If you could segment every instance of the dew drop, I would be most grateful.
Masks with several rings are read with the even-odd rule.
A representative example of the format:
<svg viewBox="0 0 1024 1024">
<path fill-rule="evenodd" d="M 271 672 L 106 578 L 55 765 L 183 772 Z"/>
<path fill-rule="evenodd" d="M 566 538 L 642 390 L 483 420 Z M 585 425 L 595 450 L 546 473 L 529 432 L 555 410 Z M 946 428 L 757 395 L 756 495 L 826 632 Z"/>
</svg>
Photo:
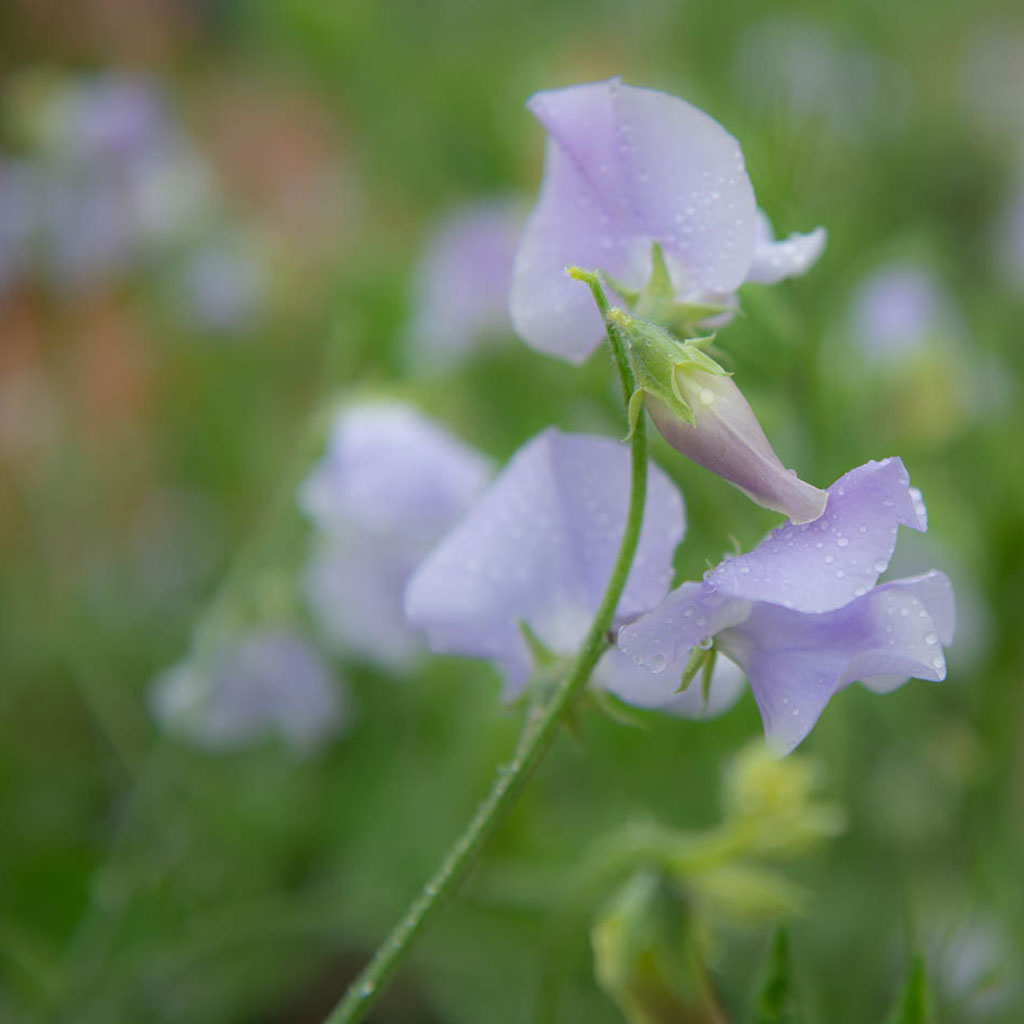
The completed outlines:
<svg viewBox="0 0 1024 1024">
<path fill-rule="evenodd" d="M 931 632 L 926 634 L 924 638 L 926 644 L 933 645 L 937 644 L 939 639 L 937 633 Z"/>
<path fill-rule="evenodd" d="M 944 668 L 944 661 L 942 657 L 937 657 L 932 661 L 933 667 L 940 670 Z"/>
<path fill-rule="evenodd" d="M 837 538 L 836 543 L 838 547 L 843 548 L 847 547 L 849 544 L 849 540 L 846 536 L 841 536 Z"/>
<path fill-rule="evenodd" d="M 826 555 L 824 558 L 824 562 L 827 564 L 831 564 L 835 562 L 834 556 L 830 555 Z"/>
<path fill-rule="evenodd" d="M 884 572 L 888 565 L 887 560 L 879 559 L 874 562 L 873 567 L 874 571 L 878 573 Z"/>
<path fill-rule="evenodd" d="M 648 666 L 653 672 L 658 673 L 663 672 L 667 666 L 667 659 L 665 655 L 660 653 L 654 653 L 648 660 Z"/>
</svg>

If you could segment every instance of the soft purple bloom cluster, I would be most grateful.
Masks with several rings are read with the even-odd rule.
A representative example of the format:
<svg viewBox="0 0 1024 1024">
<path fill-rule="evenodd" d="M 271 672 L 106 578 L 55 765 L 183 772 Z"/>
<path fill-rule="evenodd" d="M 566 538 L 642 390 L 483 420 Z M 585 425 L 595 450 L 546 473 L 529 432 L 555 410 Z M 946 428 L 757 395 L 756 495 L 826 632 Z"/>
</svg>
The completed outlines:
<svg viewBox="0 0 1024 1024">
<path fill-rule="evenodd" d="M 62 295 L 76 295 L 97 289 L 134 272 L 152 257 L 174 253 L 182 269 L 175 297 L 177 308 L 200 329 L 235 332 L 248 326 L 262 307 L 267 283 L 257 249 L 248 244 L 234 246 L 209 240 L 211 227 L 224 219 L 212 172 L 174 116 L 154 81 L 130 75 L 110 73 L 55 82 L 42 89 L 26 90 L 33 106 L 20 112 L 20 119 L 34 129 L 25 155 L 16 162 L 0 155 L 0 295 L 20 280 L 38 279 Z"/>
<path fill-rule="evenodd" d="M 511 295 L 512 322 L 524 340 L 539 350 L 578 363 L 599 344 L 604 328 L 587 292 L 564 275 L 566 264 L 598 269 L 628 289 L 641 290 L 650 276 L 652 243 L 660 243 L 678 301 L 732 307 L 734 292 L 746 281 L 773 282 L 804 270 L 818 257 L 825 243 L 824 229 L 778 243 L 758 209 L 739 145 L 715 120 L 682 100 L 656 91 L 632 87 L 613 80 L 536 94 L 527 104 L 548 133 L 544 181 L 539 201 L 526 226 L 516 258 Z"/>
<path fill-rule="evenodd" d="M 507 199 L 474 203 L 457 209 L 440 222 L 427 240 L 416 269 L 413 315 L 408 341 L 416 364 L 426 369 L 447 368 L 485 342 L 511 334 L 508 299 L 514 257 L 522 227 L 523 213 L 516 201 Z"/>
<path fill-rule="evenodd" d="M 327 451 L 300 488 L 299 504 L 316 528 L 316 545 L 305 576 L 308 602 L 322 629 L 340 649 L 387 668 L 406 670 L 422 648 L 419 637 L 404 619 L 401 599 L 409 575 L 433 546 L 461 516 L 489 479 L 492 470 L 488 460 L 406 405 L 390 401 L 360 403 L 343 409 L 332 424 Z"/>
<path fill-rule="evenodd" d="M 210 750 L 231 750 L 274 735 L 301 752 L 318 747 L 341 726 L 345 714 L 343 694 L 321 656 L 298 634 L 286 629 L 271 629 L 245 633 L 227 640 L 214 654 L 203 657 L 195 655 L 164 673 L 153 686 L 152 701 L 155 717 L 166 729 Z"/>
</svg>

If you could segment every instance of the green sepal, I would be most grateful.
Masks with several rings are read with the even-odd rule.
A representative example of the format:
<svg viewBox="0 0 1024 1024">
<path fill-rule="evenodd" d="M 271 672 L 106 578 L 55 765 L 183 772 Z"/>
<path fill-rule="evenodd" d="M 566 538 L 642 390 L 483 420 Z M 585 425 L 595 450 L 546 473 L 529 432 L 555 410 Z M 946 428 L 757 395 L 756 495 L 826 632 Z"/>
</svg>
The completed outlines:
<svg viewBox="0 0 1024 1024">
<path fill-rule="evenodd" d="M 609 278 L 609 282 L 628 304 L 637 317 L 660 325 L 685 339 L 699 332 L 699 325 L 702 321 L 728 311 L 728 307 L 715 304 L 678 302 L 661 245 L 655 241 L 651 251 L 651 271 L 649 279 L 639 292 L 622 289 Z"/>
<path fill-rule="evenodd" d="M 645 391 L 641 388 L 637 388 L 633 393 L 630 398 L 627 409 L 627 417 L 629 429 L 625 439 L 627 441 L 631 439 L 636 428 L 638 420 L 644 409 L 644 403 Z"/>
<path fill-rule="evenodd" d="M 599 687 L 592 687 L 588 692 L 588 696 L 598 710 L 614 722 L 620 725 L 635 728 L 648 729 L 647 724 L 629 711 L 607 692 Z"/>
<path fill-rule="evenodd" d="M 559 656 L 543 643 L 527 622 L 521 620 L 518 624 L 521 635 L 529 650 L 532 658 L 534 668 L 538 670 L 548 669 L 559 661 Z"/>
<path fill-rule="evenodd" d="M 693 649 L 682 674 L 680 684 L 675 692 L 680 693 L 686 691 L 698 673 L 702 671 L 709 660 L 713 663 L 714 657 L 714 647 L 702 647 L 698 646 Z"/>
<path fill-rule="evenodd" d="M 709 699 L 712 678 L 717 656 L 717 652 L 713 646 L 709 652 L 709 656 L 705 661 L 702 668 L 701 679 L 702 706 L 706 707 Z"/>
<path fill-rule="evenodd" d="M 602 276 L 612 290 L 624 300 L 631 309 L 635 308 L 640 299 L 642 293 L 635 289 L 631 289 L 607 273 L 602 273 Z"/>
</svg>

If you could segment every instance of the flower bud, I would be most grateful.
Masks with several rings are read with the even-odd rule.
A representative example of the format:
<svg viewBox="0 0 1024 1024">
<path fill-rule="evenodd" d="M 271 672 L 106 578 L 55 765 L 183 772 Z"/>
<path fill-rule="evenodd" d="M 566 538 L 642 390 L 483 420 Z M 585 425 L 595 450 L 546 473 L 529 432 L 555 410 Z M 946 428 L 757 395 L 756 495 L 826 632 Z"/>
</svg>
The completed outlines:
<svg viewBox="0 0 1024 1024">
<path fill-rule="evenodd" d="M 599 915 L 591 932 L 597 982 L 618 1006 L 628 1024 L 724 1024 L 725 1020 L 709 981 L 696 922 L 679 887 L 656 869 L 639 869 L 612 898 Z"/>
<path fill-rule="evenodd" d="M 660 327 L 613 310 L 612 317 L 626 333 L 638 385 L 635 401 L 641 394 L 652 419 L 665 440 L 684 455 L 735 485 L 761 506 L 785 514 L 797 525 L 817 519 L 824 511 L 827 493 L 802 481 L 779 461 L 745 397 L 727 373 L 702 351 L 701 345 L 711 339 L 692 339 L 681 343 Z M 638 402 L 631 403 L 631 418 L 639 414 Z"/>
</svg>

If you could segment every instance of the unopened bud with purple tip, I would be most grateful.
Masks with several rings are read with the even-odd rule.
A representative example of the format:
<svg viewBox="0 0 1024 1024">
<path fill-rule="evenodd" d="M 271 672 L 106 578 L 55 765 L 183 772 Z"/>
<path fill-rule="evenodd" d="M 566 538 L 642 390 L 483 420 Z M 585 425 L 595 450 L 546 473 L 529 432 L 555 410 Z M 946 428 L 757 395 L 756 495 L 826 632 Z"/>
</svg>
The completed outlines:
<svg viewBox="0 0 1024 1024">
<path fill-rule="evenodd" d="M 735 485 L 761 506 L 782 513 L 798 524 L 816 520 L 824 511 L 827 493 L 801 480 L 780 462 L 749 404 L 730 376 L 702 348 L 710 339 L 690 339 L 681 343 L 662 328 L 614 309 L 609 316 L 625 335 L 638 386 L 630 405 L 631 424 L 645 405 L 661 435 L 681 453 Z"/>
</svg>

